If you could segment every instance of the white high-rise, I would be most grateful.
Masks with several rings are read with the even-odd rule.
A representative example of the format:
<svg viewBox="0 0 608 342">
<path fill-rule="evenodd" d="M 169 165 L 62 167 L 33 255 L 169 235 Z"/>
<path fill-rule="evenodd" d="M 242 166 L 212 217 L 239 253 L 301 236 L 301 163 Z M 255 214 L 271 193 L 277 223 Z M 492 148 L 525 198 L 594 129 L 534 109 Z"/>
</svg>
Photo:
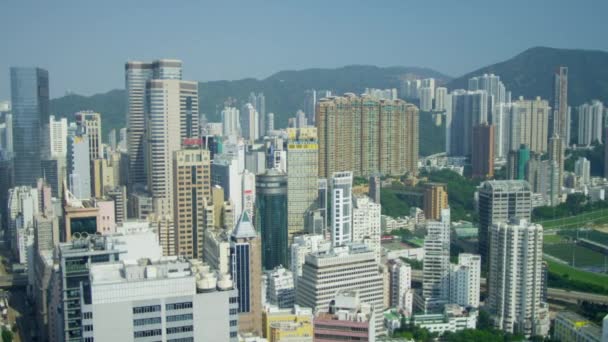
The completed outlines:
<svg viewBox="0 0 608 342">
<path fill-rule="evenodd" d="M 551 110 L 547 101 L 538 97 L 534 100 L 526 100 L 521 96 L 517 101 L 513 102 L 511 109 L 510 124 L 511 137 L 510 146 L 510 150 L 518 150 L 521 144 L 527 145 L 532 152 L 541 153 L 547 152 L 547 148 L 549 124 L 549 114 Z"/>
<path fill-rule="evenodd" d="M 223 136 L 238 136 L 240 133 L 240 113 L 238 109 L 234 107 L 227 107 L 222 110 L 221 114 L 222 122 L 222 130 Z"/>
<path fill-rule="evenodd" d="M 80 133 L 88 135 L 89 148 L 89 152 L 91 160 L 99 159 L 103 159 L 102 137 L 101 114 L 91 111 L 81 111 L 74 114 L 77 127 Z"/>
<path fill-rule="evenodd" d="M 578 144 L 588 146 L 595 142 L 602 143 L 603 116 L 604 108 L 602 102 L 595 100 L 588 104 L 586 103 L 578 107 Z"/>
<path fill-rule="evenodd" d="M 328 252 L 331 248 L 331 243 L 325 239 L 323 235 L 301 235 L 296 237 L 295 235 L 293 243 L 290 248 L 291 259 L 291 271 L 296 279 L 302 275 L 302 268 L 307 254 L 319 252 Z"/>
<path fill-rule="evenodd" d="M 431 111 L 433 108 L 433 102 L 434 92 L 433 88 L 429 87 L 421 87 L 419 91 L 420 105 L 420 110 L 423 111 Z"/>
<path fill-rule="evenodd" d="M 461 253 L 458 257 L 458 265 L 451 265 L 450 280 L 450 302 L 466 307 L 478 308 L 480 299 L 481 262 L 481 258 L 479 255 L 466 253 Z"/>
<path fill-rule="evenodd" d="M 368 196 L 355 196 L 353 202 L 352 235 L 352 241 L 366 244 L 375 253 L 377 262 L 379 263 L 381 259 L 381 205 L 372 201 Z"/>
<path fill-rule="evenodd" d="M 450 208 L 441 210 L 441 221 L 427 220 L 426 225 L 427 234 L 424 241 L 423 279 L 422 292 L 423 303 L 419 303 L 423 310 L 434 310 L 438 309 L 449 300 L 450 247 Z"/>
<path fill-rule="evenodd" d="M 173 152 L 180 150 L 184 139 L 195 137 L 198 133 L 198 82 L 184 81 L 173 79 L 154 79 L 149 81 L 147 85 L 146 126 L 147 143 L 146 150 L 146 170 L 148 187 L 153 199 L 154 212 L 161 215 L 173 215 Z"/>
<path fill-rule="evenodd" d="M 242 108 L 240 115 L 241 123 L 241 135 L 250 142 L 256 141 L 259 137 L 259 116 L 257 111 L 254 106 L 250 103 L 246 103 Z"/>
<path fill-rule="evenodd" d="M 51 115 L 49 119 L 50 137 L 50 158 L 66 158 L 67 152 L 67 137 L 68 125 L 67 118 L 60 118 L 57 120 L 55 120 L 55 116 Z"/>
<path fill-rule="evenodd" d="M 333 247 L 343 245 L 348 242 L 352 241 L 352 193 L 353 175 L 351 171 L 345 171 L 343 172 L 337 172 L 333 173 L 330 182 L 331 210 L 332 210 L 331 221 L 331 234 Z"/>
<path fill-rule="evenodd" d="M 145 157 L 145 113 L 146 83 L 152 79 L 172 79 L 181 80 L 182 76 L 182 62 L 178 60 L 162 59 L 151 63 L 136 61 L 130 61 L 125 64 L 125 84 L 127 96 L 127 132 L 128 136 L 127 143 L 127 148 L 129 155 L 129 184 L 146 184 Z"/>
<path fill-rule="evenodd" d="M 583 157 L 579 157 L 576 161 L 574 167 L 576 176 L 580 178 L 581 183 L 584 185 L 589 185 L 590 183 L 590 162 L 587 158 Z"/>
<path fill-rule="evenodd" d="M 447 88 L 443 87 L 437 87 L 435 90 L 435 103 L 434 107 L 436 111 L 444 111 L 446 110 L 446 106 Z"/>
<path fill-rule="evenodd" d="M 543 253 L 543 229 L 541 225 L 531 223 L 524 219 L 514 218 L 507 223 L 503 222 L 493 224 L 490 231 L 489 287 L 487 305 L 496 327 L 507 332 L 524 334 L 525 336 L 538 335 L 546 335 L 544 320 L 544 307 L 541 296 L 543 277 L 542 265 Z"/>
<path fill-rule="evenodd" d="M 389 281 L 390 285 L 390 298 L 389 302 L 391 307 L 395 307 L 403 310 L 406 316 L 410 316 L 413 312 L 413 291 L 411 287 L 411 275 L 412 271 L 410 265 L 398 259 L 390 260 L 388 267 L 390 277 Z"/>
</svg>

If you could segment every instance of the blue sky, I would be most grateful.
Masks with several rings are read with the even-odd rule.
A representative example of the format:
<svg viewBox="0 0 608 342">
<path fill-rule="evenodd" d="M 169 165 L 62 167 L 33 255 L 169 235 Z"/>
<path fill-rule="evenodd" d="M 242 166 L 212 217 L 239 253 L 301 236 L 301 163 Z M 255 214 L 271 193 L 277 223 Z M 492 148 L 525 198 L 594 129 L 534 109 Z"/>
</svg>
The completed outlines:
<svg viewBox="0 0 608 342">
<path fill-rule="evenodd" d="M 429 67 L 454 77 L 485 65 L 505 60 L 532 46 L 608 50 L 607 27 L 602 16 L 608 13 L 608 1 L 562 1 L 558 0 L 510 1 L 405 1 L 320 1 L 314 0 L 292 1 L 176 1 L 138 0 L 116 1 L 48 1 L 20 0 L 0 2 L 0 99 L 10 98 L 8 71 L 10 66 L 42 66 L 50 71 L 52 97 L 61 96 L 68 90 L 86 95 L 124 87 L 123 63 L 130 59 L 178 58 L 184 60 L 184 78 L 202 81 L 251 77 L 264 78 L 279 70 L 318 67 L 335 67 L 352 64 L 396 65 Z"/>
</svg>

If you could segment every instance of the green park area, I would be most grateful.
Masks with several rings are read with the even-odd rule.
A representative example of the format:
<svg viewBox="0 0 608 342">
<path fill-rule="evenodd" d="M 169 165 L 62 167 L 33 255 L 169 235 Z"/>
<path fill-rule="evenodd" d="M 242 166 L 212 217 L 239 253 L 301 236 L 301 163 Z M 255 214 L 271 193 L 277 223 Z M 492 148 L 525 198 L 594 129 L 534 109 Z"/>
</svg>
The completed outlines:
<svg viewBox="0 0 608 342">
<path fill-rule="evenodd" d="M 575 291 L 601 293 L 602 294 L 608 294 L 608 275 L 607 275 L 579 270 L 569 266 L 552 260 L 546 259 L 549 269 L 549 286 L 552 287 L 561 288 Z"/>
</svg>

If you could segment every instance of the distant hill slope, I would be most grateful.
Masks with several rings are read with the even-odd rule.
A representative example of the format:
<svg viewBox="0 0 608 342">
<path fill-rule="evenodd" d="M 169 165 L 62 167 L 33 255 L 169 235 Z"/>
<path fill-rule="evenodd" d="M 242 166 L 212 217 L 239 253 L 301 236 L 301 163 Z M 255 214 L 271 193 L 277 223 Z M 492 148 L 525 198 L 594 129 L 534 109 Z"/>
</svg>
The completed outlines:
<svg viewBox="0 0 608 342">
<path fill-rule="evenodd" d="M 215 81 L 199 83 L 200 111 L 206 114 L 209 120 L 219 120 L 219 113 L 223 107 L 224 102 L 229 98 L 236 99 L 240 105 L 246 102 L 250 92 L 264 92 L 266 99 L 266 111 L 275 113 L 275 125 L 280 126 L 286 126 L 288 118 L 295 116 L 295 112 L 303 107 L 304 91 L 308 89 L 327 89 L 339 94 L 346 92 L 361 93 L 366 87 L 385 88 L 398 88 L 400 79 L 406 77 L 434 77 L 444 83 L 448 81 L 449 77 L 431 69 L 411 67 L 382 67 L 357 65 L 343 67 L 335 69 L 309 69 L 298 71 L 281 71 L 263 80 L 259 80 L 251 78 L 233 81 Z M 63 117 L 70 117 L 77 111 L 87 109 L 95 110 L 102 113 L 104 134 L 112 128 L 125 127 L 126 100 L 124 90 L 113 90 L 109 92 L 88 97 L 77 95 L 69 95 L 51 100 L 51 110 L 53 114 Z"/>
<path fill-rule="evenodd" d="M 469 78 L 486 73 L 493 73 L 500 76 L 507 89 L 511 91 L 514 99 L 521 95 L 527 98 L 538 96 L 548 100 L 553 98 L 553 74 L 557 67 L 563 65 L 569 68 L 569 101 L 570 106 L 576 106 L 592 99 L 598 99 L 608 104 L 608 52 L 600 51 L 565 49 L 542 47 L 535 47 L 527 50 L 506 61 L 481 68 L 465 75 L 454 79 L 447 84 L 448 89 L 467 88 Z"/>
</svg>

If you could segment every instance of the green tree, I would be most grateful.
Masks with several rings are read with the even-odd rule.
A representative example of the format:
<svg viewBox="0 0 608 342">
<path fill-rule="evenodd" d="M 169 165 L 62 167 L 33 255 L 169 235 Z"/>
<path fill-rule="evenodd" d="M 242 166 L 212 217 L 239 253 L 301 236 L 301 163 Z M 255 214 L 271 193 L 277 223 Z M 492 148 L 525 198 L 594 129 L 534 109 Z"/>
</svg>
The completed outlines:
<svg viewBox="0 0 608 342">
<path fill-rule="evenodd" d="M 13 340 L 13 332 L 12 332 L 4 327 L 2 329 L 2 334 L 1 334 L 3 342 L 12 342 Z"/>
</svg>

